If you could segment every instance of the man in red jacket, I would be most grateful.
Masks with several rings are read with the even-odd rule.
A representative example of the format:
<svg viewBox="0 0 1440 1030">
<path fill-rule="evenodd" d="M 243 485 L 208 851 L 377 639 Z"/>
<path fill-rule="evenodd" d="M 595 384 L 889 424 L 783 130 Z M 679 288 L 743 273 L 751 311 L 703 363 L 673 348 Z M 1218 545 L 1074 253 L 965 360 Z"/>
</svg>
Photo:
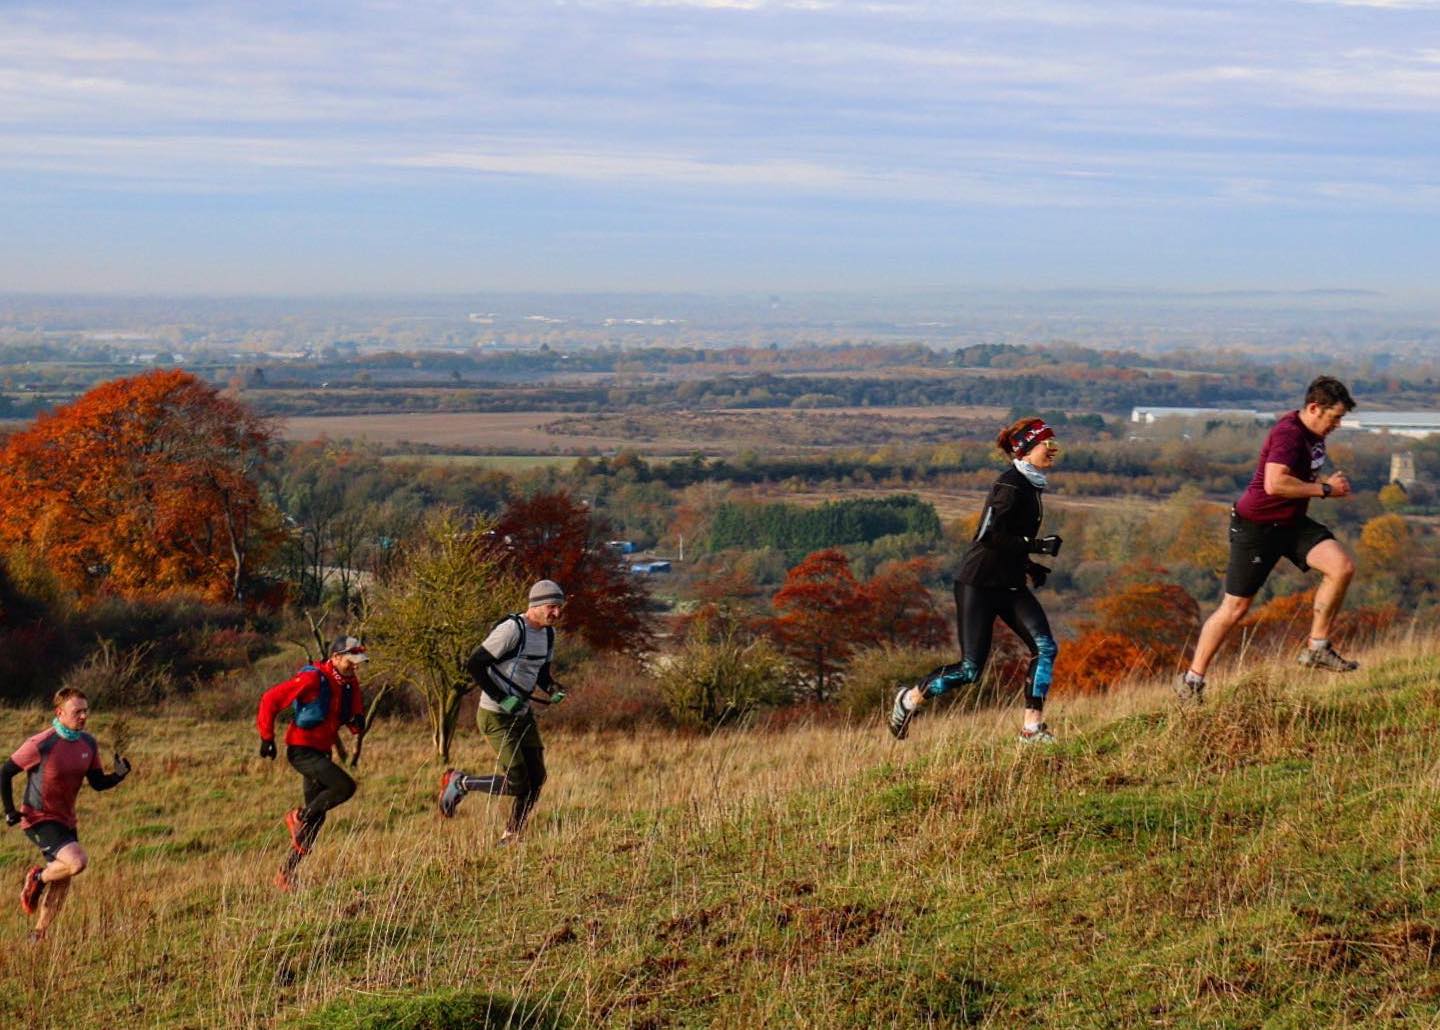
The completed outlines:
<svg viewBox="0 0 1440 1030">
<path fill-rule="evenodd" d="M 277 751 L 274 739 L 274 719 L 283 707 L 292 709 L 292 722 L 286 732 L 287 760 L 303 777 L 304 806 L 288 811 L 284 820 L 291 838 L 291 851 L 275 879 L 276 886 L 287 891 L 294 887 L 294 872 L 300 861 L 311 849 L 329 810 L 347 801 L 356 791 L 355 781 L 330 757 L 342 724 L 358 735 L 364 728 L 364 703 L 356 673 L 359 664 L 369 660 L 364 647 L 355 637 L 343 636 L 334 641 L 329 658 L 315 666 L 305 666 L 292 678 L 269 689 L 261 696 L 257 716 L 261 757 L 274 760 Z"/>
</svg>

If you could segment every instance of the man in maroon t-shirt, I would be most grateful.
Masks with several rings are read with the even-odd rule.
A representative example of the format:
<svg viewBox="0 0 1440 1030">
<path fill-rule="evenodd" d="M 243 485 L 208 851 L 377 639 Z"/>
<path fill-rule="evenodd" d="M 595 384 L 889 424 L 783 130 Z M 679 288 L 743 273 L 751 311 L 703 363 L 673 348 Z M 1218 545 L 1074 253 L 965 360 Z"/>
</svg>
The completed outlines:
<svg viewBox="0 0 1440 1030">
<path fill-rule="evenodd" d="M 1248 610 L 1254 597 L 1282 557 L 1302 570 L 1315 569 L 1323 574 L 1314 603 L 1309 645 L 1298 657 L 1303 667 L 1352 672 L 1359 664 L 1341 657 L 1329 642 L 1330 630 L 1354 573 L 1354 562 L 1327 528 L 1307 515 L 1310 499 L 1349 497 L 1350 481 L 1340 469 L 1323 480 L 1318 476 L 1326 456 L 1325 439 L 1356 405 L 1346 387 L 1334 377 L 1320 376 L 1309 385 L 1302 408 L 1282 416 L 1267 435 L 1252 480 L 1232 510 L 1229 532 L 1230 550 L 1223 601 L 1202 628 L 1189 671 L 1181 679 L 1177 689 L 1182 701 L 1201 701 L 1206 670 L 1225 637 Z"/>
<path fill-rule="evenodd" d="M 78 839 L 75 804 L 82 781 L 88 781 L 94 790 L 107 790 L 121 782 L 131 770 L 129 762 L 117 754 L 113 773 L 104 774 L 96 739 L 84 731 L 89 709 L 86 694 L 75 688 L 63 688 L 54 696 L 55 714 L 51 727 L 25 741 L 0 768 L 0 798 L 8 825 L 19 823 L 26 835 L 41 851 L 48 864 L 28 869 L 20 897 L 22 908 L 27 915 L 40 911 L 30 939 L 41 940 L 64 902 L 70 880 L 85 869 L 89 860 Z M 12 780 L 23 770 L 29 774 L 19 811 L 14 805 Z"/>
</svg>

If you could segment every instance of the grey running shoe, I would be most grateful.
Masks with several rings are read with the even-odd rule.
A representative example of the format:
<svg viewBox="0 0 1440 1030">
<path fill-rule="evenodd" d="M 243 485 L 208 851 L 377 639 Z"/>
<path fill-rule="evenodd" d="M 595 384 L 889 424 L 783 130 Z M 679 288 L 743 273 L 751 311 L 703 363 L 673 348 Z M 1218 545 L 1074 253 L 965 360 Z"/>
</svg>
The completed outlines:
<svg viewBox="0 0 1440 1030">
<path fill-rule="evenodd" d="M 1177 700 L 1181 706 L 1196 705 L 1203 705 L 1204 699 L 1205 682 L 1203 678 L 1197 681 L 1190 678 L 1188 673 L 1179 676 L 1175 685 Z"/>
<path fill-rule="evenodd" d="M 439 809 L 442 815 L 447 818 L 453 818 L 460 801 L 464 797 L 463 780 L 464 775 L 461 771 L 454 769 L 447 769 L 440 779 L 440 788 L 438 798 Z"/>
<path fill-rule="evenodd" d="M 1056 739 L 1050 732 L 1047 724 L 1042 722 L 1039 726 L 1033 729 L 1022 728 L 1018 739 L 1023 744 L 1043 744 L 1054 743 Z"/>
<path fill-rule="evenodd" d="M 1358 669 L 1358 662 L 1343 658 L 1333 647 L 1328 644 L 1322 648 L 1307 647 L 1302 650 L 1297 660 L 1299 665 L 1306 668 L 1322 669 L 1337 672 L 1349 672 Z"/>
<path fill-rule="evenodd" d="M 909 725 L 918 711 L 917 707 L 907 706 L 905 699 L 911 688 L 903 685 L 897 692 L 888 723 L 889 732 L 898 740 L 906 739 Z"/>
</svg>

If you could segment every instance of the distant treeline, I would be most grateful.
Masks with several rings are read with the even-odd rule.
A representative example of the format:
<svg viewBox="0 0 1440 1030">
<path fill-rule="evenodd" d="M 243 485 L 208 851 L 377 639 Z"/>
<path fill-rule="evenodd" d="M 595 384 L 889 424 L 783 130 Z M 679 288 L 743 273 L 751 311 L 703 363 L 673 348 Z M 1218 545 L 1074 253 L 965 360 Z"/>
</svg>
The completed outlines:
<svg viewBox="0 0 1440 1030">
<path fill-rule="evenodd" d="M 808 508 L 787 504 L 725 504 L 718 507 L 711 523 L 710 542 L 712 549 L 772 547 L 783 552 L 792 562 L 815 550 L 872 542 L 882 537 L 905 535 L 928 540 L 938 540 L 942 527 L 934 507 L 911 494 L 874 499 L 849 499 Z"/>
<path fill-rule="evenodd" d="M 696 410 L 715 408 L 797 408 L 979 405 L 1095 411 L 1126 415 L 1136 405 L 1205 406 L 1238 403 L 1290 403 L 1300 388 L 1263 374 L 1230 376 L 1180 376 L 1159 372 L 1104 373 L 1091 376 L 1061 371 L 1002 376 L 962 374 L 944 377 L 883 378 L 756 375 L 627 385 L 445 386 L 379 388 L 341 384 L 322 389 L 247 388 L 244 396 L 261 414 L 278 416 L 440 412 Z"/>
</svg>

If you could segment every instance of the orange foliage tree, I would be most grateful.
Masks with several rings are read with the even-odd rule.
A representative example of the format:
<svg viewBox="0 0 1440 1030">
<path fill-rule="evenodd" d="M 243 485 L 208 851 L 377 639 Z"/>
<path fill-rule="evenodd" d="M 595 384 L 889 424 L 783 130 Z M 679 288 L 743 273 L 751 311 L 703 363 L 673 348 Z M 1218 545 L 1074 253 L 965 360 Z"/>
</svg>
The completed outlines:
<svg viewBox="0 0 1440 1030">
<path fill-rule="evenodd" d="M 784 651 L 814 669 L 816 700 L 824 699 L 836 673 L 841 672 L 856 647 L 888 643 L 928 648 L 944 643 L 949 629 L 923 580 L 933 566 L 927 558 L 890 564 L 864 584 L 855 579 L 844 552 L 833 548 L 814 552 L 787 573 L 786 581 L 771 600 L 777 615 L 770 623 L 771 632 Z"/>
<path fill-rule="evenodd" d="M 1392 573 L 1402 570 L 1405 564 L 1411 557 L 1411 536 L 1409 526 L 1405 519 L 1398 514 L 1387 513 L 1368 520 L 1362 528 L 1358 547 L 1359 557 L 1368 570 Z"/>
<path fill-rule="evenodd" d="M 255 572 L 278 544 L 278 519 L 261 497 L 256 475 L 271 451 L 271 430 L 250 409 L 186 371 L 155 371 L 102 384 L 8 439 L 0 459 L 0 541 L 34 549 L 68 585 L 84 595 L 108 592 L 130 597 L 176 593 L 196 594 L 215 601 L 245 599 Z"/>
<path fill-rule="evenodd" d="M 1277 597 L 1251 611 L 1239 624 L 1244 648 L 1259 652 L 1262 657 L 1270 657 L 1293 650 L 1309 631 L 1316 592 L 1313 589 Z M 1356 643 L 1369 642 L 1390 629 L 1404 618 L 1400 609 L 1392 604 L 1374 606 L 1358 606 L 1342 609 L 1337 617 L 1331 638 Z"/>
<path fill-rule="evenodd" d="M 1059 689 L 1081 693 L 1103 692 L 1118 683 L 1137 676 L 1155 674 L 1183 661 L 1185 647 L 1197 634 L 1201 618 L 1197 602 L 1181 586 L 1161 580 L 1164 570 L 1147 564 L 1130 570 L 1134 578 L 1092 602 L 1096 617 L 1080 623 L 1080 635 L 1063 646 L 1056 665 L 1055 682 Z"/>
</svg>

